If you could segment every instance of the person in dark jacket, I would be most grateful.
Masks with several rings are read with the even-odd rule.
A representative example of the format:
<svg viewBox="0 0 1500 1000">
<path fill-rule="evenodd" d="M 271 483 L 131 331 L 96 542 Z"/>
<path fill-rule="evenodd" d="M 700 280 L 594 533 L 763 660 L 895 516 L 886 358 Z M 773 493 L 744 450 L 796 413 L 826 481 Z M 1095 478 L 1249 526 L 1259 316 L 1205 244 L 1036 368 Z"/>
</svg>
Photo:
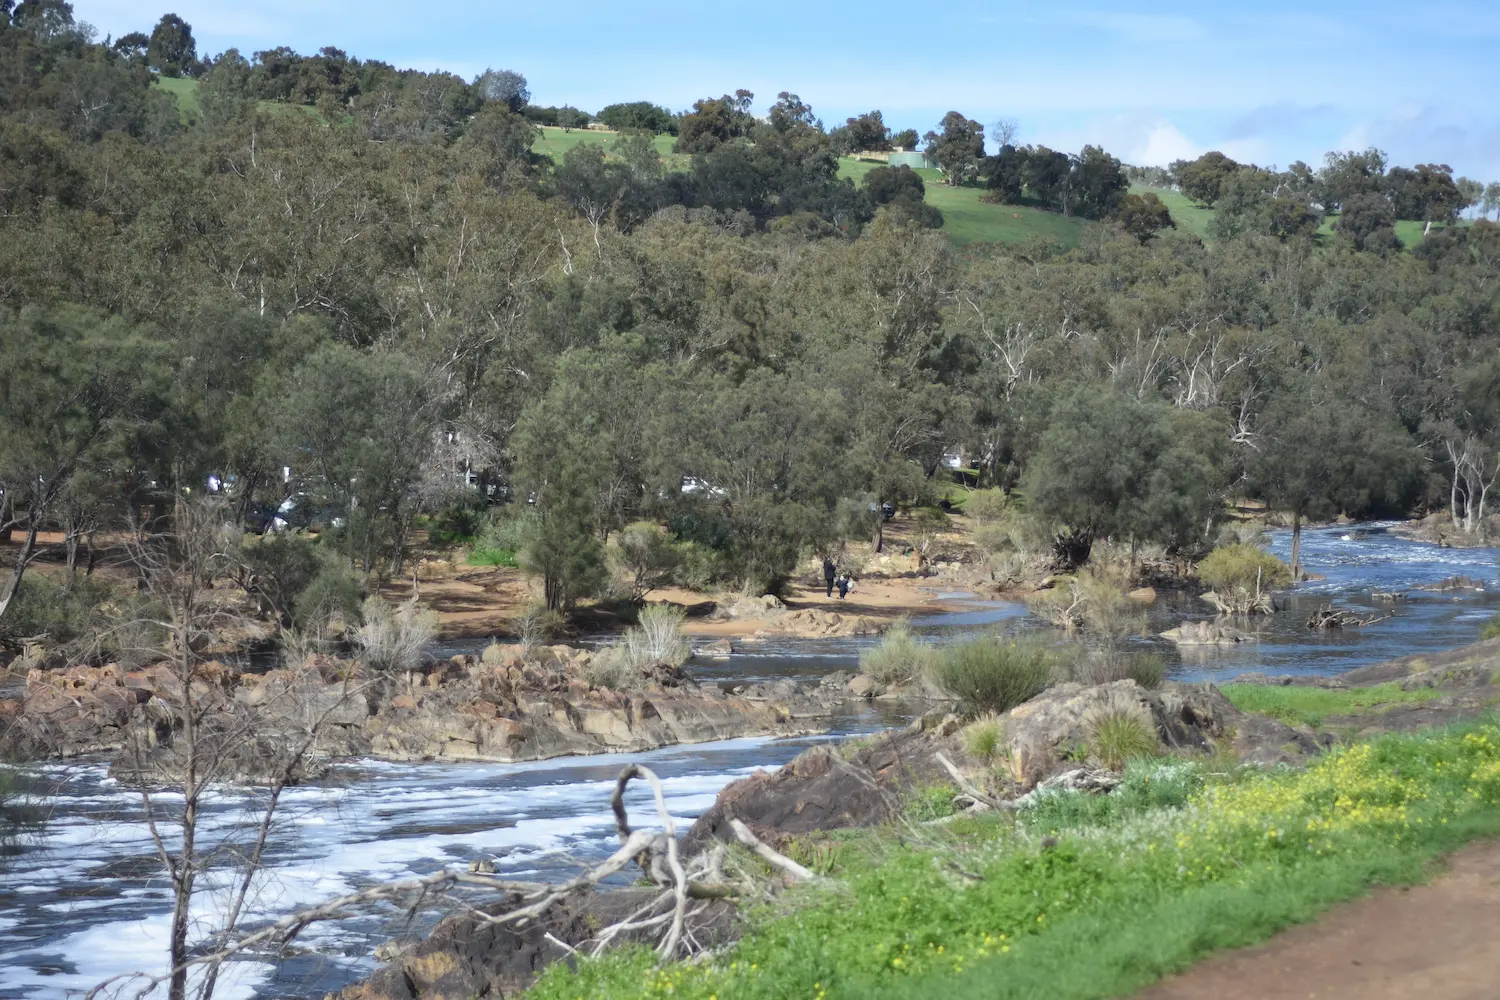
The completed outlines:
<svg viewBox="0 0 1500 1000">
<path fill-rule="evenodd" d="M 822 568 L 826 586 L 826 591 L 828 598 L 832 597 L 835 580 L 837 573 L 837 569 L 835 564 L 831 557 L 825 556 L 823 560 Z"/>
<path fill-rule="evenodd" d="M 837 583 L 839 592 L 839 596 L 841 600 L 845 599 L 852 586 L 853 581 L 847 571 L 838 576 Z"/>
</svg>

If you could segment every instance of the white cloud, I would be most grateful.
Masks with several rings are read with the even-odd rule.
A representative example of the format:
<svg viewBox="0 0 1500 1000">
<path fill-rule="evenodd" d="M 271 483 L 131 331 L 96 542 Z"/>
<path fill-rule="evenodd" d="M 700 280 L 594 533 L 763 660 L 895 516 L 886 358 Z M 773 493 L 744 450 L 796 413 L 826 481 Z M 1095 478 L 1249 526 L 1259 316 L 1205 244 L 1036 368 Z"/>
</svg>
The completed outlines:
<svg viewBox="0 0 1500 1000">
<path fill-rule="evenodd" d="M 1144 143 L 1132 151 L 1129 162 L 1144 166 L 1165 166 L 1178 159 L 1191 159 L 1201 154 L 1202 150 L 1178 128 L 1170 122 L 1163 119 L 1146 135 Z"/>
</svg>

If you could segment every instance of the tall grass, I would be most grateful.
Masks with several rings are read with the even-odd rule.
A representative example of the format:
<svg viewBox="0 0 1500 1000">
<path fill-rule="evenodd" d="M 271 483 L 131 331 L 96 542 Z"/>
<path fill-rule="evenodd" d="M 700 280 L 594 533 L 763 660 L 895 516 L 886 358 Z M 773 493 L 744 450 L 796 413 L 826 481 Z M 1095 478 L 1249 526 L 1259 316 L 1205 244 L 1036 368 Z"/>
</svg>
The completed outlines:
<svg viewBox="0 0 1500 1000">
<path fill-rule="evenodd" d="M 945 648 L 932 666 L 932 678 L 943 691 L 958 699 L 966 714 L 1003 713 L 1040 693 L 1052 681 L 1056 659 L 1050 651 L 1036 644 L 982 637 Z"/>
<path fill-rule="evenodd" d="M 887 629 L 878 645 L 862 651 L 860 655 L 860 670 L 884 685 L 896 686 L 920 679 L 928 674 L 938 655 L 937 648 L 920 641 L 911 634 L 908 623 L 902 620 Z"/>
<path fill-rule="evenodd" d="M 1106 684 L 1128 679 L 1147 689 L 1157 689 L 1166 677 L 1166 663 L 1161 657 L 1153 653 L 1107 650 L 1062 660 L 1058 673 L 1060 679 L 1091 685 Z"/>
<path fill-rule="evenodd" d="M 1133 698 L 1116 697 L 1087 713 L 1085 723 L 1089 736 L 1089 750 L 1094 759 L 1110 770 L 1120 771 L 1131 761 L 1157 755 L 1158 743 L 1154 722 L 1148 710 Z"/>
<path fill-rule="evenodd" d="M 420 608 L 414 597 L 396 606 L 377 595 L 366 599 L 363 608 L 365 622 L 355 633 L 363 661 L 374 670 L 395 672 L 414 670 L 420 666 L 427 649 L 438 634 L 438 613 Z"/>
<path fill-rule="evenodd" d="M 680 608 L 669 605 L 651 605 L 641 609 L 636 625 L 627 630 L 620 640 L 595 655 L 585 673 L 586 678 L 593 686 L 621 690 L 636 687 L 645 680 L 645 671 L 656 665 L 679 666 L 691 656 L 691 647 L 681 632 L 686 613 Z"/>
</svg>

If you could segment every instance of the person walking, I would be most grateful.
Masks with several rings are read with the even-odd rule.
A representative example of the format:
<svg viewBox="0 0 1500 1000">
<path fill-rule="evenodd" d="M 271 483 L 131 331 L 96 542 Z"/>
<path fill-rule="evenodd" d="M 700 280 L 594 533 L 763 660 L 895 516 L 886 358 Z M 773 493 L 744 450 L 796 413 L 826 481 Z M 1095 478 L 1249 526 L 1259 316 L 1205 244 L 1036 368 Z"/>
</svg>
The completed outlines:
<svg viewBox="0 0 1500 1000">
<path fill-rule="evenodd" d="M 839 592 L 839 598 L 842 600 L 846 598 L 848 593 L 852 586 L 852 580 L 847 571 L 838 576 L 837 584 Z"/>
<path fill-rule="evenodd" d="M 837 573 L 837 569 L 835 564 L 831 557 L 825 556 L 822 564 L 823 574 L 826 585 L 826 594 L 831 599 Z"/>
</svg>

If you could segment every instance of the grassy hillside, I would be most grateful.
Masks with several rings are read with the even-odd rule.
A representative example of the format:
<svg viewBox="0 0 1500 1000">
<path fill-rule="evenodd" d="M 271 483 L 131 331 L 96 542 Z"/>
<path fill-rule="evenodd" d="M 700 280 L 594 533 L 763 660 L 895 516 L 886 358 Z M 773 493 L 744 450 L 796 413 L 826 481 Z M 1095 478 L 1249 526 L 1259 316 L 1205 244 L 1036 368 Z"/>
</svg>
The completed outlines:
<svg viewBox="0 0 1500 1000">
<path fill-rule="evenodd" d="M 926 201 L 944 213 L 945 223 L 942 231 L 958 246 L 979 242 L 1023 242 L 1039 238 L 1059 243 L 1067 247 L 1076 246 L 1087 222 L 1026 206 L 991 204 L 982 201 L 983 189 L 968 187 L 950 187 L 942 183 L 940 172 L 934 169 L 918 169 L 926 185 Z M 860 183 L 868 172 L 882 164 L 872 161 L 843 158 L 840 162 L 840 175 Z"/>
<path fill-rule="evenodd" d="M 582 143 L 606 143 L 615 139 L 616 133 L 596 130 L 579 130 L 565 131 L 559 127 L 542 126 L 542 137 L 532 147 L 534 152 L 552 157 L 555 161 L 559 161 L 568 150 Z M 655 147 L 671 169 L 687 169 L 689 157 L 673 154 L 674 136 L 663 134 L 654 138 Z"/>
<path fill-rule="evenodd" d="M 186 121 L 197 116 L 200 110 L 198 83 L 195 79 L 158 77 L 155 84 L 170 93 L 176 98 L 182 118 Z"/>
<path fill-rule="evenodd" d="M 1205 239 L 1209 238 L 1208 225 L 1215 215 L 1215 210 L 1198 205 L 1176 190 L 1150 187 L 1132 187 L 1132 192 L 1143 193 L 1148 191 L 1157 195 L 1168 207 L 1179 228 Z M 1425 223 L 1415 220 L 1399 220 L 1394 230 L 1407 248 L 1414 246 L 1424 238 Z M 1334 226 L 1340 216 L 1333 214 L 1325 216 L 1317 232 L 1321 241 L 1331 240 L 1335 233 Z M 1435 225 L 1434 230 L 1441 229 L 1442 225 Z"/>
<path fill-rule="evenodd" d="M 1153 193 L 1166 204 L 1179 229 L 1193 234 L 1202 239 L 1207 238 L 1208 223 L 1214 216 L 1213 210 L 1198 206 L 1180 192 L 1170 189 L 1150 187 L 1132 186 L 1131 191 L 1138 194 Z"/>
</svg>

